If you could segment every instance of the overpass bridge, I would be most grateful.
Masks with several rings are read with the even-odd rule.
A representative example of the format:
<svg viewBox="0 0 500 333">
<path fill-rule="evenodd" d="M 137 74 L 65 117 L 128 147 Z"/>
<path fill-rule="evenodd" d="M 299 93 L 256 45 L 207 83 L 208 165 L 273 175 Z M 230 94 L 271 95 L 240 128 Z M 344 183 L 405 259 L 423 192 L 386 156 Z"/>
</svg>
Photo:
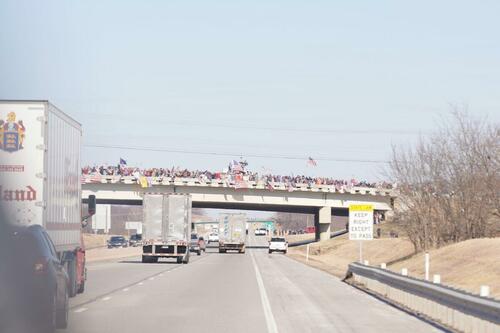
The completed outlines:
<svg viewBox="0 0 500 333">
<path fill-rule="evenodd" d="M 142 205 L 142 198 L 145 193 L 176 193 L 191 194 L 194 208 L 209 208 L 287 212 L 315 214 L 316 240 L 326 240 L 330 238 L 330 227 L 332 215 L 346 216 L 350 204 L 372 204 L 375 210 L 386 212 L 392 210 L 394 196 L 392 190 L 379 188 L 353 187 L 339 190 L 335 186 L 323 185 L 297 184 L 292 188 L 287 184 L 279 183 L 268 184 L 257 181 L 246 181 L 246 188 L 235 188 L 235 185 L 223 180 L 204 180 L 188 178 L 173 178 L 162 177 L 150 179 L 147 187 L 141 186 L 137 177 L 111 176 L 102 176 L 98 181 L 92 180 L 90 176 L 84 176 L 82 187 L 82 196 L 87 199 L 89 195 L 95 195 L 98 204 Z"/>
</svg>

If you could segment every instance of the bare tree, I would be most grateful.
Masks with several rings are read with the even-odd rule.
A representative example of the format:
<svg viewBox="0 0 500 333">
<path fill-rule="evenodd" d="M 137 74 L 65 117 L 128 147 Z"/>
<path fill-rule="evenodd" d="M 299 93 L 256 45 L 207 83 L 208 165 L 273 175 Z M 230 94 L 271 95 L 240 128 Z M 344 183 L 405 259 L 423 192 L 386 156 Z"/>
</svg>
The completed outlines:
<svg viewBox="0 0 500 333">
<path fill-rule="evenodd" d="M 465 112 L 455 108 L 451 114 L 450 121 L 444 122 L 440 129 L 429 137 L 420 139 L 414 147 L 405 148 L 393 147 L 393 154 L 390 166 L 390 174 L 397 186 L 399 208 L 395 213 L 395 221 L 404 226 L 416 251 L 473 238 L 493 236 L 498 229 L 498 218 L 500 179 L 500 129 L 498 124 L 491 124 L 484 120 L 474 119 Z"/>
</svg>

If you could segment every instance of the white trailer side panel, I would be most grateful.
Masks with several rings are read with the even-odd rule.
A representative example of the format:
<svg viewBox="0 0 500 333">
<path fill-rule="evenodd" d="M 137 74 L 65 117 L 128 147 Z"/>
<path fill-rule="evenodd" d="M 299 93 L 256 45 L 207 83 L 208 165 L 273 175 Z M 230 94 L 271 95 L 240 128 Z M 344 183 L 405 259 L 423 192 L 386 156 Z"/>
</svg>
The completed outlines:
<svg viewBox="0 0 500 333">
<path fill-rule="evenodd" d="M 43 149 L 44 139 L 44 126 L 43 119 L 45 111 L 45 103 L 22 103 L 0 102 L 0 205 L 7 222 L 24 225 L 38 224 L 43 225 L 44 219 L 43 199 L 44 183 L 43 177 L 44 165 L 44 153 Z"/>
<path fill-rule="evenodd" d="M 81 184 L 80 179 L 81 175 L 80 156 L 81 138 L 82 134 L 81 125 L 49 103 L 46 115 L 47 126 L 46 141 L 46 185 L 46 227 L 52 239 L 57 247 L 69 249 L 78 247 L 81 241 Z"/>
<path fill-rule="evenodd" d="M 39 224 L 47 229 L 58 251 L 76 249 L 81 243 L 81 216 L 80 151 L 81 125 L 45 101 L 0 101 L 0 193 L 1 205 L 10 222 L 26 225 Z"/>
</svg>

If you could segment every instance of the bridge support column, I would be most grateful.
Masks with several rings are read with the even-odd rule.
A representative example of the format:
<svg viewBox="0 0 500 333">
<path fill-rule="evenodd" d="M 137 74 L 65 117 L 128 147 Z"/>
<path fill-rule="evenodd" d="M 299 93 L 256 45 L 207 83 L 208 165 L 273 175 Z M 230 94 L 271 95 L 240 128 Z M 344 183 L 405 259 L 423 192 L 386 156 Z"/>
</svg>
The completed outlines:
<svg viewBox="0 0 500 333">
<path fill-rule="evenodd" d="M 331 207 L 320 207 L 318 211 L 315 215 L 316 241 L 324 241 L 330 239 L 330 234 L 331 218 L 332 216 L 331 211 Z"/>
</svg>

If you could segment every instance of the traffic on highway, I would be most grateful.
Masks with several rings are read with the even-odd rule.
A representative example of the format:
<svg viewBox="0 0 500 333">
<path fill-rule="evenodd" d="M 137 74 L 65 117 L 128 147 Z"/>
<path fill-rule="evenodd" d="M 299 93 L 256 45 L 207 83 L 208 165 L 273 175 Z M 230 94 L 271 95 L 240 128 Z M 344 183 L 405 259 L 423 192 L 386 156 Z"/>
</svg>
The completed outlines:
<svg viewBox="0 0 500 333">
<path fill-rule="evenodd" d="M 500 333 L 500 38 L 500 1 L 279 1 L 123 1 L 1 0 L 0 5 L 0 287 L 0 333 L 307 333 L 426 333 L 431 332 Z"/>
</svg>

